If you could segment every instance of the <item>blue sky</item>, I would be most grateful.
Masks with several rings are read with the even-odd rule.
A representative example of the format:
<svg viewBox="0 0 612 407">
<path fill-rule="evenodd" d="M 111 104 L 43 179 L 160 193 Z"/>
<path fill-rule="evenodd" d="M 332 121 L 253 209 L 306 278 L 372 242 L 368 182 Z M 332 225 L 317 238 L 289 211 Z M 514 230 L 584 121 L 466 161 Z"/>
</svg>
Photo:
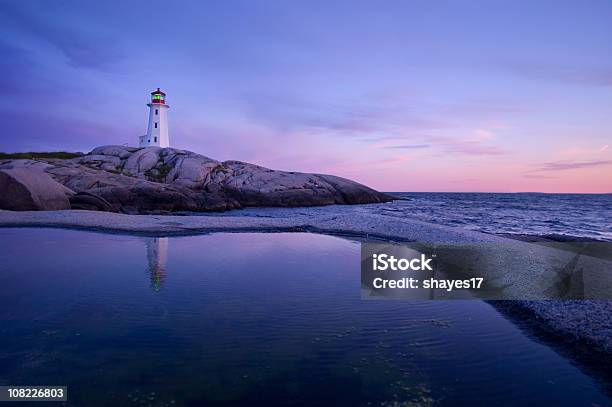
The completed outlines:
<svg viewBox="0 0 612 407">
<path fill-rule="evenodd" d="M 67 150 L 88 151 L 99 144 L 135 144 L 146 129 L 148 93 L 160 86 L 168 95 L 171 144 L 221 160 L 240 159 L 279 169 L 335 173 L 384 190 L 612 192 L 612 152 L 609 148 L 612 126 L 612 2 L 608 1 L 319 1 L 143 1 L 4 1 L 0 1 L 0 20 L 2 24 L 0 76 L 2 91 L 0 114 L 4 126 L 0 151 Z"/>
</svg>

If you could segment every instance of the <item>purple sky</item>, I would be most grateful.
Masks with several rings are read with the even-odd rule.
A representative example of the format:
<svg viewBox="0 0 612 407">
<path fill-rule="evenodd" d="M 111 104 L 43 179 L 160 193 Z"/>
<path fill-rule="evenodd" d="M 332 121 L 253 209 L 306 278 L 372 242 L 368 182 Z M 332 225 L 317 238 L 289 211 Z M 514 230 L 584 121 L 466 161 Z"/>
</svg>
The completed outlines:
<svg viewBox="0 0 612 407">
<path fill-rule="evenodd" d="M 2 136 L 0 151 L 51 150 L 87 151 L 102 144 L 136 144 L 138 136 L 146 132 L 148 93 L 160 86 L 168 95 L 171 146 L 189 149 L 220 160 L 239 159 L 278 169 L 333 173 L 388 191 L 495 191 L 612 192 L 612 25 L 612 1 L 367 1 L 142 1 L 0 1 L 2 59 L 0 63 Z"/>
</svg>

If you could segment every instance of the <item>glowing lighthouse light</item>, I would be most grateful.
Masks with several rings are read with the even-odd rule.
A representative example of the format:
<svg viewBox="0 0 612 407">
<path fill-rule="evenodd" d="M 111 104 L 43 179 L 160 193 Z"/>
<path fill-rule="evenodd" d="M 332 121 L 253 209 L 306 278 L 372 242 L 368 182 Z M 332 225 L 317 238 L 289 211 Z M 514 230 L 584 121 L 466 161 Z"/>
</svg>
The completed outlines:
<svg viewBox="0 0 612 407">
<path fill-rule="evenodd" d="M 165 103 L 166 94 L 157 87 L 157 90 L 151 93 L 151 102 L 146 105 L 149 106 L 149 117 L 148 121 L 147 134 L 139 137 L 139 146 L 142 147 L 156 146 L 161 147 L 169 147 L 169 142 L 167 118 L 167 112 L 170 106 Z"/>
</svg>

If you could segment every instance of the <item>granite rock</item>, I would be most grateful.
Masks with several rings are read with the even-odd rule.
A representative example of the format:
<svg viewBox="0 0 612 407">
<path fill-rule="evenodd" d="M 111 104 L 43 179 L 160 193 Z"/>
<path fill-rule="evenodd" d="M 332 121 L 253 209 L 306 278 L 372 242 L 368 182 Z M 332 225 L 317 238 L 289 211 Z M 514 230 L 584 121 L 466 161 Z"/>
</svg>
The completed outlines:
<svg viewBox="0 0 612 407">
<path fill-rule="evenodd" d="M 278 171 L 239 161 L 229 161 L 221 162 L 190 151 L 156 147 L 138 148 L 119 146 L 101 146 L 80 157 L 70 159 L 24 160 L 5 161 L 1 166 L 14 166 L 16 161 L 29 161 L 28 165 L 20 164 L 25 173 L 31 172 L 29 179 L 40 179 L 50 186 L 52 180 L 58 192 L 63 185 L 63 200 L 57 194 L 48 202 L 35 204 L 14 194 L 6 200 L 5 209 L 21 210 L 65 208 L 96 210 L 129 213 L 158 213 L 181 211 L 219 211 L 252 206 L 309 206 L 339 204 L 359 204 L 385 202 L 393 199 L 389 196 L 350 180 L 330 175 Z M 13 184 L 5 182 L 6 188 Z"/>
<path fill-rule="evenodd" d="M 0 164 L 0 209 L 15 210 L 62 210 L 71 208 L 69 198 L 74 192 L 53 179 L 45 170 L 48 166 L 43 163 L 31 160 L 14 160 L 13 162 Z"/>
</svg>

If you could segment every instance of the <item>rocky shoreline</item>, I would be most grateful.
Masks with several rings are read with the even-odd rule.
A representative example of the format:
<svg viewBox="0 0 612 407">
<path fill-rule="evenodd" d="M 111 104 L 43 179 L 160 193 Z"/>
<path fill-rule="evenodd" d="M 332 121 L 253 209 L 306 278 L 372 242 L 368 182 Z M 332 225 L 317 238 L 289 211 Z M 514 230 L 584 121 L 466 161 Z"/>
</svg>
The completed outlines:
<svg viewBox="0 0 612 407">
<path fill-rule="evenodd" d="M 137 148 L 121 146 L 101 146 L 84 155 L 71 158 L 51 158 L 47 155 L 34 159 L 0 159 L 0 209 L 15 210 L 49 210 L 76 209 L 135 214 L 168 213 L 179 211 L 222 211 L 247 207 L 269 206 L 278 207 L 317 206 L 335 204 L 358 204 L 388 202 L 395 198 L 353 181 L 332 175 L 278 171 L 239 161 L 218 161 L 190 151 L 157 147 Z"/>
</svg>

